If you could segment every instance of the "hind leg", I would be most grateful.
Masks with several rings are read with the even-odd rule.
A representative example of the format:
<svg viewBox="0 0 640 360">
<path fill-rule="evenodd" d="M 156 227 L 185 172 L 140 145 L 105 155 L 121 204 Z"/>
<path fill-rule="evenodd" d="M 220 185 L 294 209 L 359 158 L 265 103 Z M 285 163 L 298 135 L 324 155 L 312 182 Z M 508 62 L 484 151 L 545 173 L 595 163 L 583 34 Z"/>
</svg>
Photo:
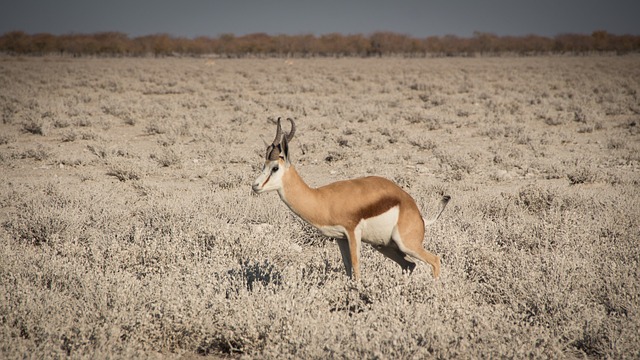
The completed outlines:
<svg viewBox="0 0 640 360">
<path fill-rule="evenodd" d="M 423 262 L 429 265 L 431 265 L 433 273 L 433 277 L 437 279 L 440 274 L 440 258 L 424 249 L 422 246 L 422 239 L 419 241 L 411 241 L 411 238 L 406 241 L 402 239 L 396 228 L 392 234 L 392 239 L 398 247 L 399 251 Z"/>
<path fill-rule="evenodd" d="M 436 280 L 440 274 L 440 258 L 421 247 L 417 249 L 407 251 L 407 254 L 424 262 L 432 266 L 433 276 Z"/>
</svg>

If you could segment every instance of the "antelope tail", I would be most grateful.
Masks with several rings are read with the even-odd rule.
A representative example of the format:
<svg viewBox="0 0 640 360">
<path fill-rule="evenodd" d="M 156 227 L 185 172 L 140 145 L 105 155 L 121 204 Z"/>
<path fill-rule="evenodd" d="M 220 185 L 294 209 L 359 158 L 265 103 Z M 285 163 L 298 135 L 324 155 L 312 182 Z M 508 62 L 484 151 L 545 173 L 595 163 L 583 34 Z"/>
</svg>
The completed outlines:
<svg viewBox="0 0 640 360">
<path fill-rule="evenodd" d="M 451 198 L 449 195 L 444 195 L 440 201 L 438 210 L 433 217 L 429 219 L 423 218 L 425 226 L 430 226 L 434 224 L 438 219 L 444 210 Z"/>
</svg>

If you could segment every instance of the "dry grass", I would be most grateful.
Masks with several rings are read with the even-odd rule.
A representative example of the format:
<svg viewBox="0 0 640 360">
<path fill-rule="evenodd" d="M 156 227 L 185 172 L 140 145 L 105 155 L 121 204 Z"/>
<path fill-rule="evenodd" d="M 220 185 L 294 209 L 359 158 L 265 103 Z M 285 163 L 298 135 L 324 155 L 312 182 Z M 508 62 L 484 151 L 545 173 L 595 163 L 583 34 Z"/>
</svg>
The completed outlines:
<svg viewBox="0 0 640 360">
<path fill-rule="evenodd" d="M 47 357 L 99 358 L 229 356 L 265 358 L 411 358 L 548 357 L 636 358 L 640 356 L 640 136 L 640 57 L 559 57 L 471 59 L 309 59 L 286 63 L 281 60 L 217 60 L 213 66 L 199 59 L 1 59 L 0 64 L 0 106 L 3 112 L 0 140 L 0 352 L 2 358 Z M 264 149 L 260 137 L 270 138 L 276 116 L 294 117 L 300 129 L 292 145 L 292 156 L 305 180 L 315 186 L 339 179 L 375 174 L 396 180 L 414 196 L 426 215 L 433 210 L 442 192 L 454 197 L 441 219 L 429 232 L 425 246 L 443 258 L 442 280 L 433 282 L 429 268 L 420 265 L 411 276 L 403 275 L 397 265 L 364 246 L 361 283 L 354 284 L 345 277 L 337 246 L 294 217 L 275 194 L 252 196 L 249 185 L 259 170 Z"/>
</svg>

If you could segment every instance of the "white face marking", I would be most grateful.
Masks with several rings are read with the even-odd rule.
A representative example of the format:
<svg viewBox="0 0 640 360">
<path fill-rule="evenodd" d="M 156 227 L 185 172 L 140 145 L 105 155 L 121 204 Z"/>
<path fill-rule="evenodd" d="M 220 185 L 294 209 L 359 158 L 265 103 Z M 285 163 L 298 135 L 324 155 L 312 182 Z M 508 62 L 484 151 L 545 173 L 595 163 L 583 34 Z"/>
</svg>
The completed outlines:
<svg viewBox="0 0 640 360">
<path fill-rule="evenodd" d="M 357 226 L 361 231 L 363 241 L 375 246 L 386 246 L 391 241 L 392 233 L 396 227 L 399 216 L 399 207 L 395 206 L 381 214 L 368 219 L 363 219 Z"/>
<path fill-rule="evenodd" d="M 278 190 L 282 188 L 282 177 L 284 173 L 284 165 L 278 161 L 269 161 L 265 163 L 265 164 L 262 172 L 254 182 L 252 186 L 253 191 L 257 193 L 267 192 L 269 191 Z"/>
</svg>

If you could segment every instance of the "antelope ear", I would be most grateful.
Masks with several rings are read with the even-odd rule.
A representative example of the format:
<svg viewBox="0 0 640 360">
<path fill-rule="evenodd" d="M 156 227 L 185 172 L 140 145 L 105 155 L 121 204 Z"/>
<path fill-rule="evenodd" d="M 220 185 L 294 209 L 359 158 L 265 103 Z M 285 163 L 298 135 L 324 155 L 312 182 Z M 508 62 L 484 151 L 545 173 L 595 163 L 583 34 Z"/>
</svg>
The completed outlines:
<svg viewBox="0 0 640 360">
<path fill-rule="evenodd" d="M 290 164 L 289 157 L 289 152 L 288 141 L 286 136 L 283 136 L 282 139 L 281 146 L 282 154 L 284 157 L 285 162 L 288 164 Z"/>
<path fill-rule="evenodd" d="M 275 160 L 277 160 L 279 153 L 279 149 L 273 145 L 269 145 L 266 151 L 265 159 L 268 161 Z"/>
</svg>

